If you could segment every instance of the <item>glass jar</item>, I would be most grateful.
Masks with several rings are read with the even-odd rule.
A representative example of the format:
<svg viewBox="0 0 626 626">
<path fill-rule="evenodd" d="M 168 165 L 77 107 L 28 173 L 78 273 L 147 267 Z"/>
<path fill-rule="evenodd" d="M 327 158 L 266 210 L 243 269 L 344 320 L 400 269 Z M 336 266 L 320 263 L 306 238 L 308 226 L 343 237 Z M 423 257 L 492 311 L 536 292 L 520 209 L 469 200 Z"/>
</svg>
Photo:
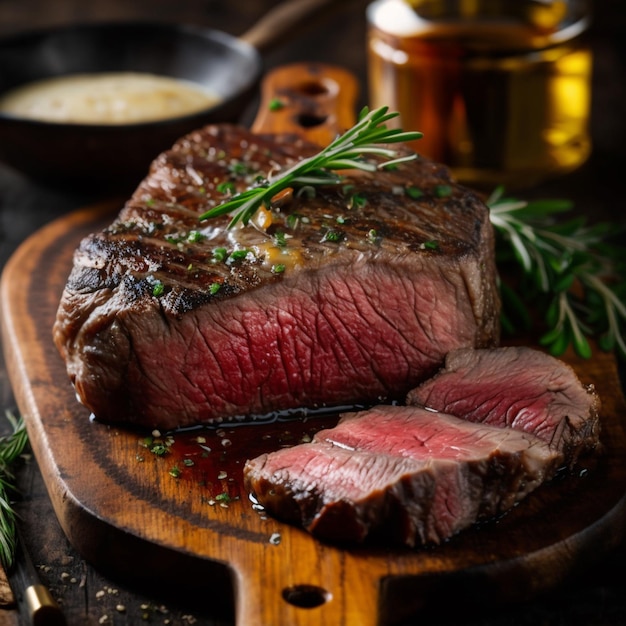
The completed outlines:
<svg viewBox="0 0 626 626">
<path fill-rule="evenodd" d="M 450 166 L 459 181 L 483 188 L 503 184 L 508 188 L 520 188 L 576 169 L 587 159 L 591 148 L 589 125 L 592 58 L 584 37 L 589 21 L 587 7 L 581 0 L 377 0 L 368 6 L 368 75 L 371 107 L 386 105 L 400 113 L 400 123 L 405 130 L 420 130 L 425 136 L 414 145 L 417 152 Z"/>
</svg>

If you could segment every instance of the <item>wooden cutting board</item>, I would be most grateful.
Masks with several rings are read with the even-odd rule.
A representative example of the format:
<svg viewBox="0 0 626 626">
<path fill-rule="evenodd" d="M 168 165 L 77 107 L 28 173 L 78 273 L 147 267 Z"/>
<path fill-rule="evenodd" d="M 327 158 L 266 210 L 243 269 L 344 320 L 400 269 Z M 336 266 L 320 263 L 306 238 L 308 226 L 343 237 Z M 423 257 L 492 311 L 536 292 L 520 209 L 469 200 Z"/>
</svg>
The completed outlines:
<svg viewBox="0 0 626 626">
<path fill-rule="evenodd" d="M 263 516 L 249 499 L 241 484 L 243 462 L 252 455 L 301 441 L 337 419 L 331 415 L 295 421 L 179 432 L 157 438 L 168 452 L 160 454 L 151 433 L 96 423 L 76 400 L 63 363 L 52 342 L 51 329 L 76 246 L 82 237 L 110 223 L 121 204 L 115 202 L 65 215 L 33 235 L 18 249 L 5 268 L 0 289 L 4 353 L 19 408 L 26 420 L 31 443 L 60 522 L 71 543 L 89 562 L 117 577 L 135 576 L 153 584 L 178 582 L 198 590 L 218 612 L 232 603 L 239 626 L 311 626 L 320 624 L 358 626 L 398 623 L 431 604 L 453 596 L 457 602 L 513 601 L 550 588 L 623 540 L 626 527 L 626 408 L 613 357 L 599 352 L 589 361 L 567 356 L 584 383 L 594 384 L 602 399 L 602 453 L 581 465 L 575 474 L 563 475 L 537 490 L 506 516 L 470 529 L 437 548 L 409 550 L 378 547 L 341 547 L 321 543 L 303 531 Z"/>
</svg>

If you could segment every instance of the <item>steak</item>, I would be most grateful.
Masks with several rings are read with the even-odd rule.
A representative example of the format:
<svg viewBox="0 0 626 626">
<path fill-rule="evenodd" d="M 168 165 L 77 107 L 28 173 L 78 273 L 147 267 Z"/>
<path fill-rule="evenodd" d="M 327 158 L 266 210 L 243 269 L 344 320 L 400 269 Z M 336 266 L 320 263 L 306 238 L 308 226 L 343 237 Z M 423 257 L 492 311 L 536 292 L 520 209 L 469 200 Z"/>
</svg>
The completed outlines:
<svg viewBox="0 0 626 626">
<path fill-rule="evenodd" d="M 583 386 L 571 367 L 546 353 L 527 347 L 503 347 L 498 349 L 484 350 L 460 349 L 447 354 L 444 369 L 409 393 L 407 403 L 433 408 L 474 422 L 509 427 L 533 434 L 547 442 L 550 446 L 563 453 L 567 464 L 573 466 L 581 454 L 593 449 L 599 444 L 599 421 L 600 399 L 592 386 Z"/>
<path fill-rule="evenodd" d="M 312 442 L 278 450 L 247 461 L 244 470 L 244 483 L 270 515 L 288 522 L 301 525 L 314 535 L 325 540 L 354 542 L 373 540 L 409 545 L 438 544 L 478 521 L 507 511 L 546 480 L 552 477 L 562 461 L 562 456 L 535 435 L 516 430 L 472 423 L 452 416 L 415 407 L 379 406 L 366 411 L 344 415 L 336 427 L 318 432 Z"/>
<path fill-rule="evenodd" d="M 315 194 L 284 192 L 271 207 L 262 209 L 248 226 L 228 229 L 228 215 L 200 222 L 198 216 L 275 171 L 319 150 L 298 138 L 256 135 L 238 126 L 216 124 L 187 135 L 154 161 L 148 174 L 109 227 L 81 241 L 58 310 L 53 335 L 79 398 L 99 420 L 165 429 L 266 415 L 283 409 L 344 406 L 355 402 L 371 404 L 405 397 L 406 393 L 441 367 L 446 353 L 458 347 L 493 347 L 499 340 L 499 307 L 492 231 L 487 208 L 477 196 L 451 181 L 446 167 L 421 159 L 374 173 L 346 173 L 344 183 L 315 190 Z"/>
</svg>

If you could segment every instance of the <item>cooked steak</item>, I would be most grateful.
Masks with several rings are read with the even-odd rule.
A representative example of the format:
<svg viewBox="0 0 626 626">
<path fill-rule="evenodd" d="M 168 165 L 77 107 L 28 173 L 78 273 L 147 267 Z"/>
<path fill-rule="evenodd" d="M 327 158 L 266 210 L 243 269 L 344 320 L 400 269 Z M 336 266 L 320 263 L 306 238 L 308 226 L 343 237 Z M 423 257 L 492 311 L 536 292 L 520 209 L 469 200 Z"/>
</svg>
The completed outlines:
<svg viewBox="0 0 626 626">
<path fill-rule="evenodd" d="M 512 428 L 535 434 L 555 449 L 563 452 L 568 465 L 573 465 L 581 453 L 596 447 L 599 440 L 599 419 L 600 399 L 592 387 L 582 385 L 572 368 L 561 361 L 541 351 L 525 347 L 504 347 L 490 350 L 458 349 L 447 355 L 444 369 L 409 393 L 407 403 L 425 406 L 476 422 Z"/>
<path fill-rule="evenodd" d="M 237 126 L 211 126 L 186 136 L 154 161 L 148 174 L 111 226 L 82 240 L 57 315 L 53 335 L 81 401 L 102 421 L 133 423 L 163 429 L 269 413 L 288 408 L 344 405 L 400 398 L 441 366 L 446 353 L 458 347 L 488 347 L 497 344 L 499 307 L 491 227 L 486 206 L 473 193 L 451 182 L 447 169 L 424 159 L 398 165 L 397 169 L 345 175 L 345 184 L 320 189 L 314 194 L 285 193 L 270 210 L 263 209 L 249 226 L 228 230 L 228 216 L 199 222 L 199 215 L 271 173 L 319 150 L 299 139 L 257 136 Z"/>
<path fill-rule="evenodd" d="M 511 429 L 478 424 L 417 407 L 379 406 L 369 410 L 344 416 L 336 428 L 320 431 L 311 443 L 281 449 L 248 461 L 244 469 L 244 483 L 269 513 L 288 522 L 299 524 L 318 537 L 335 541 L 362 541 L 368 538 L 409 545 L 439 543 L 479 520 L 506 511 L 554 474 L 562 459 L 560 454 L 534 435 Z"/>
</svg>

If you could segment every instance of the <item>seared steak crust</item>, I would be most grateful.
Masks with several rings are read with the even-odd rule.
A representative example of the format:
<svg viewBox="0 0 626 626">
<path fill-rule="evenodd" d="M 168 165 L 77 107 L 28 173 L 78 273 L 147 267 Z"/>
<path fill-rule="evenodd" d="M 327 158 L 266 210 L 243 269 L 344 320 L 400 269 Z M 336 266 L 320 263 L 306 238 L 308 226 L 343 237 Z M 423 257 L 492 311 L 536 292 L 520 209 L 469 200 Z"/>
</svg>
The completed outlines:
<svg viewBox="0 0 626 626">
<path fill-rule="evenodd" d="M 493 250 L 493 235 L 486 206 L 472 193 L 452 182 L 445 167 L 423 160 L 400 165 L 396 170 L 348 174 L 343 185 L 281 198 L 282 206 L 260 211 L 252 226 L 227 230 L 228 216 L 199 222 L 199 215 L 276 170 L 318 150 L 293 137 L 261 137 L 235 126 L 211 126 L 188 135 L 154 161 L 150 171 L 111 226 L 82 240 L 58 312 L 53 335 L 81 401 L 100 419 L 166 429 L 293 408 L 396 399 L 440 368 L 446 353 L 458 347 L 490 347 L 499 341 L 499 308 Z"/>
</svg>

